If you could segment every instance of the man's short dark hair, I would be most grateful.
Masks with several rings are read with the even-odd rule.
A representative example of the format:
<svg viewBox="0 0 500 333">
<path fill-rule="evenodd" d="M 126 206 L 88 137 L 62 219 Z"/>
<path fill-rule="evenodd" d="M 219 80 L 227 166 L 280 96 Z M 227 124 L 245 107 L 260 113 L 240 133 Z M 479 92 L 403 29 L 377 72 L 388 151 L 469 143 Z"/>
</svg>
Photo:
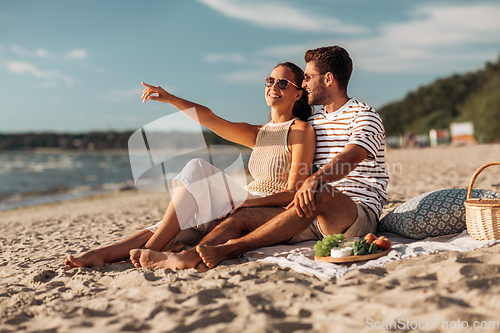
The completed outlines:
<svg viewBox="0 0 500 333">
<path fill-rule="evenodd" d="M 346 91 L 352 72 L 352 61 L 347 51 L 343 48 L 337 45 L 335 46 L 323 47 L 307 51 L 305 54 L 304 59 L 306 63 L 313 61 L 315 61 L 315 68 L 321 73 L 325 73 L 329 72 L 332 73 L 339 85 L 339 89 Z"/>
</svg>

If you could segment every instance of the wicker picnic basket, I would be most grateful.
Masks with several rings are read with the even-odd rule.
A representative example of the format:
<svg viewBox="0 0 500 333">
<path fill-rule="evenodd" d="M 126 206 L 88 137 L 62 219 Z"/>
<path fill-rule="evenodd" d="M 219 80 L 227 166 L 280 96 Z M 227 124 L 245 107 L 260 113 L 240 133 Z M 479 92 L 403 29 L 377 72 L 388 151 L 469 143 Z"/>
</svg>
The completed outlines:
<svg viewBox="0 0 500 333">
<path fill-rule="evenodd" d="M 484 169 L 493 165 L 500 165 L 500 162 L 492 162 L 484 165 L 477 169 L 471 180 L 468 190 L 466 200 L 464 203 L 466 210 L 466 225 L 469 235 L 476 240 L 483 240 L 500 239 L 500 199 L 475 198 L 471 198 L 472 192 L 472 188 L 476 179 Z"/>
</svg>

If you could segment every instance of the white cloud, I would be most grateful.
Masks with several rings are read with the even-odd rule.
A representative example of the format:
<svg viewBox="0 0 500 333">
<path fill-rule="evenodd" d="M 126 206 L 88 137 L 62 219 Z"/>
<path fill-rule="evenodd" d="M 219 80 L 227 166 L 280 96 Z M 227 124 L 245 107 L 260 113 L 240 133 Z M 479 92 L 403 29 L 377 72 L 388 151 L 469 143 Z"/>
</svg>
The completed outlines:
<svg viewBox="0 0 500 333">
<path fill-rule="evenodd" d="M 35 50 L 35 54 L 39 57 L 45 57 L 43 58 L 48 57 L 52 55 L 47 51 L 41 48 L 38 48 Z"/>
<path fill-rule="evenodd" d="M 40 47 L 34 50 L 29 49 L 22 46 L 16 45 L 12 45 L 8 48 L 12 53 L 18 57 L 40 57 L 42 58 L 55 57 L 55 55 L 50 53 L 46 50 Z"/>
<path fill-rule="evenodd" d="M 14 45 L 4 46 L 0 45 L 0 52 L 2 57 L 0 66 L 5 66 L 9 72 L 16 74 L 25 74 L 43 80 L 42 87 L 57 87 L 61 82 L 70 87 L 74 86 L 75 81 L 72 77 L 67 75 L 56 69 L 41 69 L 49 63 L 51 67 L 59 65 L 62 59 L 76 60 L 79 66 L 91 68 L 95 71 L 99 69 L 94 69 L 84 62 L 79 61 L 88 57 L 88 52 L 83 49 L 76 49 L 63 53 L 57 53 L 51 52 L 41 47 L 35 49 L 31 49 L 18 45 Z M 29 62 L 23 61 L 29 58 Z"/>
<path fill-rule="evenodd" d="M 206 55 L 203 59 L 206 63 L 229 63 L 227 62 L 234 63 L 245 63 L 246 61 L 245 57 L 243 55 L 235 53 L 230 53 L 232 54 L 210 54 Z"/>
<path fill-rule="evenodd" d="M 358 51 L 361 58 L 359 65 L 365 70 L 377 72 L 411 72 L 416 73 L 424 71 L 429 72 L 442 69 L 450 69 L 495 57 L 498 53 L 498 45 L 500 45 L 500 4 L 488 4 L 444 5 L 423 5 L 416 8 L 410 21 L 383 25 L 379 30 L 380 34 L 376 37 L 345 41 L 346 47 L 350 47 Z M 489 46 L 489 51 L 480 47 Z"/>
<path fill-rule="evenodd" d="M 65 57 L 71 59 L 77 59 L 79 60 L 88 58 L 88 53 L 86 50 L 82 49 L 76 49 L 71 51 L 70 51 L 65 54 Z"/>
<path fill-rule="evenodd" d="M 31 57 L 50 58 L 56 60 L 63 58 L 69 59 L 82 60 L 88 58 L 89 56 L 88 52 L 84 49 L 75 49 L 67 52 L 63 54 L 58 54 L 50 52 L 43 48 L 39 47 L 34 50 L 18 45 L 10 45 L 7 49 L 17 57 Z"/>
<path fill-rule="evenodd" d="M 402 24 L 390 24 L 382 28 L 387 37 L 399 42 L 411 37 L 412 43 L 420 45 L 432 45 L 455 44 L 463 42 L 490 42 L 495 39 L 499 42 L 500 22 L 500 4 L 484 3 L 482 4 L 452 5 L 432 5 L 428 4 L 417 7 L 412 14 L 414 18 L 412 21 Z"/>
<path fill-rule="evenodd" d="M 293 30 L 304 32 L 324 32 L 348 34 L 355 34 L 367 32 L 366 28 L 360 25 L 355 25 L 344 22 L 336 18 L 325 16 L 319 13 L 311 13 L 302 8 L 296 8 L 284 2 L 276 3 L 269 3 L 269 1 L 225 0 L 198 0 L 203 4 L 219 12 L 228 17 L 249 22 L 265 28 Z"/>
<path fill-rule="evenodd" d="M 353 59 L 355 68 L 373 72 L 398 73 L 447 73 L 451 71 L 465 70 L 483 63 L 486 59 L 495 60 L 498 56 L 500 41 L 500 4 L 488 3 L 484 4 L 450 5 L 440 5 L 428 4 L 417 6 L 411 13 L 409 20 L 402 22 L 384 24 L 377 28 L 375 36 L 343 39 L 313 41 L 301 44 L 285 45 L 279 45 L 256 52 L 256 57 L 272 57 L 276 59 L 291 58 L 302 58 L 307 49 L 336 44 L 346 48 Z"/>
<path fill-rule="evenodd" d="M 18 61 L 11 61 L 6 64 L 7 69 L 11 72 L 17 74 L 26 74 L 31 75 L 37 78 L 48 81 L 49 84 L 52 85 L 58 82 L 64 82 L 68 86 L 74 86 L 74 80 L 70 77 L 63 74 L 56 70 L 40 70 L 34 65 L 30 63 Z"/>
<path fill-rule="evenodd" d="M 16 55 L 16 56 L 21 57 L 33 56 L 34 52 L 28 49 L 21 46 L 15 45 L 11 45 L 9 49 L 10 49 L 10 51 Z"/>
</svg>

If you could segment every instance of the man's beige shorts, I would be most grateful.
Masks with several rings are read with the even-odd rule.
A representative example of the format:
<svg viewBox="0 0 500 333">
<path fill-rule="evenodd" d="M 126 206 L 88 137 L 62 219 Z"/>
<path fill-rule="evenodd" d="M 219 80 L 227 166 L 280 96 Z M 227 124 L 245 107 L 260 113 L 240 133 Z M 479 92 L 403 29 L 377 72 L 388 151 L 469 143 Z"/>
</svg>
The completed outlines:
<svg viewBox="0 0 500 333">
<path fill-rule="evenodd" d="M 368 233 L 374 233 L 377 228 L 378 218 L 375 213 L 364 204 L 356 201 L 357 211 L 357 217 L 353 224 L 348 228 L 344 234 L 344 238 L 363 237 Z M 313 240 L 322 240 L 326 235 L 321 230 L 316 218 L 311 225 L 302 232 L 294 237 L 285 244 L 293 244 L 304 241 Z"/>
</svg>

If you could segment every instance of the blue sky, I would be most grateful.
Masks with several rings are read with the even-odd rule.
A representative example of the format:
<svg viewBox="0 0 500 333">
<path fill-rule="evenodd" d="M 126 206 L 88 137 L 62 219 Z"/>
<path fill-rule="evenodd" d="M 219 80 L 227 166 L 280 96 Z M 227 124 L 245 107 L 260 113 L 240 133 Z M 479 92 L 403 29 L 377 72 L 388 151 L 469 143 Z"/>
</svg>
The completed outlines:
<svg viewBox="0 0 500 333">
<path fill-rule="evenodd" d="M 437 78 L 478 69 L 487 61 L 495 61 L 500 53 L 500 3 L 496 1 L 325 0 L 307 1 L 216 0 L 147 2 L 122 0 L 52 1 L 0 1 L 0 132 L 50 131 L 63 132 L 79 132 L 91 130 L 134 130 L 176 110 L 172 107 L 154 102 L 140 103 L 141 81 L 162 86 L 174 94 L 208 106 L 217 114 L 230 120 L 259 124 L 266 123 L 269 109 L 265 103 L 263 80 L 278 62 L 292 61 L 304 68 L 303 54 L 307 49 L 336 44 L 345 46 L 354 62 L 354 70 L 349 89 L 349 95 L 376 107 L 401 98 L 408 92 Z M 189 121 L 172 124 L 172 128 L 189 129 Z"/>
</svg>

